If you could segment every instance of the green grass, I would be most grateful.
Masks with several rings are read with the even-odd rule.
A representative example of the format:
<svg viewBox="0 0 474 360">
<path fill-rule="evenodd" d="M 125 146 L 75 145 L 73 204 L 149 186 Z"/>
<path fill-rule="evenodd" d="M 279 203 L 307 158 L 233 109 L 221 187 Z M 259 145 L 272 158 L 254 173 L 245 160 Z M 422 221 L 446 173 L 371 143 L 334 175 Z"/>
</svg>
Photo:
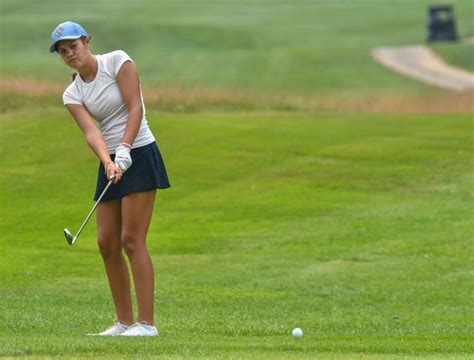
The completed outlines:
<svg viewBox="0 0 474 360">
<path fill-rule="evenodd" d="M 448 63 L 459 67 L 469 71 L 474 72 L 474 44 L 461 44 L 439 43 L 432 46 L 436 53 L 438 53 Z"/>
<path fill-rule="evenodd" d="M 165 158 L 173 188 L 159 193 L 148 242 L 156 268 L 156 313 L 160 336 L 156 339 L 100 339 L 83 336 L 108 326 L 115 316 L 95 238 L 95 222 L 90 223 L 75 246 L 69 248 L 63 237 L 62 228 L 76 229 L 91 207 L 97 162 L 64 109 L 51 107 L 33 112 L 16 112 L 0 115 L 0 147 L 3 159 L 0 189 L 0 356 L 83 358 L 93 357 L 234 358 L 256 359 L 293 358 L 354 359 L 419 359 L 473 358 L 473 318 L 471 305 L 474 301 L 473 270 L 473 136 L 471 115 L 361 115 L 332 113 L 218 113 L 186 114 L 150 113 L 149 118 Z M 290 337 L 291 328 L 299 326 L 306 332 L 299 341 Z"/>
<path fill-rule="evenodd" d="M 370 56 L 370 50 L 375 47 L 425 43 L 427 7 L 432 4 L 431 0 L 401 0 L 394 2 L 371 0 L 346 1 L 342 0 L 326 1 L 299 0 L 295 2 L 282 1 L 218 0 L 185 1 L 117 0 L 113 2 L 87 0 L 75 3 L 56 0 L 2 0 L 0 7 L 0 54 L 0 76 L 32 78 L 68 82 L 70 70 L 56 56 L 48 53 L 49 36 L 54 26 L 66 19 L 72 19 L 84 24 L 93 37 L 93 50 L 100 53 L 123 48 L 135 59 L 140 71 L 142 83 L 148 86 L 178 86 L 188 88 L 208 88 L 250 90 L 266 93 L 327 94 L 341 95 L 347 92 L 368 98 L 385 93 L 390 95 L 402 93 L 416 96 L 437 93 L 436 89 L 399 75 L 375 63 Z M 458 29 L 461 36 L 474 35 L 474 8 L 471 0 L 450 1 L 455 6 Z M 472 63 L 472 58 L 454 59 L 457 64 Z"/>
<path fill-rule="evenodd" d="M 159 193 L 148 240 L 156 271 L 156 320 L 161 335 L 155 339 L 101 339 L 84 336 L 109 326 L 115 317 L 103 267 L 95 242 L 96 225 L 91 220 L 75 247 L 67 246 L 62 229 L 76 230 L 91 208 L 98 162 L 61 103 L 60 93 L 50 89 L 37 94 L 0 91 L 0 150 L 2 166 L 0 181 L 0 357 L 43 358 L 74 358 L 411 359 L 474 359 L 473 210 L 474 131 L 472 114 L 440 115 L 365 114 L 344 112 L 349 108 L 367 109 L 377 100 L 392 101 L 389 111 L 405 111 L 402 99 L 442 98 L 446 93 L 391 72 L 372 61 L 369 50 L 377 46 L 421 44 L 426 37 L 426 9 L 432 0 L 285 1 L 217 0 L 184 1 L 160 0 L 66 2 L 57 0 L 1 0 L 0 5 L 0 78 L 15 78 L 68 83 L 70 70 L 47 51 L 51 29 L 66 18 L 82 22 L 93 36 L 94 51 L 101 53 L 122 47 L 136 60 L 146 92 L 149 124 L 159 140 L 173 187 Z M 472 70 L 472 44 L 435 44 L 432 48 L 452 64 Z M 460 36 L 474 35 L 472 0 L 454 0 Z M 290 337 L 292 328 L 301 326 L 305 334 L 301 340 Z M 300 109 L 332 109 L 337 111 L 304 112 Z"/>
</svg>

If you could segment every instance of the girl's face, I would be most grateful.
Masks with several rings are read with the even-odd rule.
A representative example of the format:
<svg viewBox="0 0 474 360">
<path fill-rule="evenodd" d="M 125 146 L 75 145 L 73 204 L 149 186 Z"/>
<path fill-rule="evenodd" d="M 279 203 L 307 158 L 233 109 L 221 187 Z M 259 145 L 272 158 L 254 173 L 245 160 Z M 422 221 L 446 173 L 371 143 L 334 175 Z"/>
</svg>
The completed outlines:
<svg viewBox="0 0 474 360">
<path fill-rule="evenodd" d="M 63 40 L 58 43 L 57 47 L 57 51 L 66 65 L 70 66 L 72 68 L 77 69 L 81 67 L 85 62 L 89 53 L 89 40 L 85 38 L 73 40 Z"/>
</svg>

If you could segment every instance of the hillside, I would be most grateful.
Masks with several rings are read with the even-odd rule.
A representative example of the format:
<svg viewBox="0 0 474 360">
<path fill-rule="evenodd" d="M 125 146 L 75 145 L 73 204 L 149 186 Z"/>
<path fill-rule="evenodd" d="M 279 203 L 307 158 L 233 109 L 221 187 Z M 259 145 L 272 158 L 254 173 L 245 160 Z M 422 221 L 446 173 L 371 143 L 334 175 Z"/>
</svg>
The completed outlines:
<svg viewBox="0 0 474 360">
<path fill-rule="evenodd" d="M 139 1 L 116 0 L 113 6 L 107 1 L 89 1 L 66 5 L 58 0 L 32 1 L 20 0 L 2 0 L 0 14 L 1 52 L 0 77 L 27 78 L 45 81 L 68 82 L 70 72 L 56 56 L 48 53 L 49 34 L 57 23 L 69 18 L 82 23 L 93 37 L 93 50 L 99 53 L 119 48 L 126 50 L 138 64 L 143 84 L 148 87 L 230 91 L 241 90 L 266 94 L 316 96 L 356 96 L 360 98 L 369 98 L 376 95 L 396 96 L 402 94 L 415 96 L 439 94 L 438 90 L 392 73 L 371 60 L 370 51 L 377 46 L 408 45 L 423 43 L 426 35 L 425 23 L 428 1 L 414 1 L 405 0 L 389 3 L 381 1 L 344 1 L 318 2 L 303 0 L 291 4 L 286 1 L 188 1 Z M 474 9 L 470 0 L 459 0 L 454 2 L 460 36 L 474 35 Z M 462 52 L 443 49 L 443 53 L 452 61 L 465 64 L 473 52 Z"/>
</svg>

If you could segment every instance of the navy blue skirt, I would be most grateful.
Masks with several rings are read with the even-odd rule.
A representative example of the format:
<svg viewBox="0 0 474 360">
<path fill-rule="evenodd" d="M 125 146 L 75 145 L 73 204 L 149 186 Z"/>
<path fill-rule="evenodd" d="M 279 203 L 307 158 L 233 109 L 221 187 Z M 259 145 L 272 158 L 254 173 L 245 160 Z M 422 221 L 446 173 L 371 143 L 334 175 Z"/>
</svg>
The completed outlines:
<svg viewBox="0 0 474 360">
<path fill-rule="evenodd" d="M 120 181 L 116 184 L 111 185 L 104 196 L 101 201 L 114 200 L 120 199 L 131 193 L 151 191 L 157 189 L 165 189 L 170 187 L 170 185 L 164 163 L 156 142 L 150 144 L 142 147 L 132 149 L 130 153 L 132 160 L 132 165 L 123 175 Z M 96 201 L 106 186 L 108 181 L 104 171 L 104 165 L 100 163 L 98 171 L 97 184 L 94 199 Z M 115 156 L 113 153 L 110 158 L 114 160 Z"/>
</svg>

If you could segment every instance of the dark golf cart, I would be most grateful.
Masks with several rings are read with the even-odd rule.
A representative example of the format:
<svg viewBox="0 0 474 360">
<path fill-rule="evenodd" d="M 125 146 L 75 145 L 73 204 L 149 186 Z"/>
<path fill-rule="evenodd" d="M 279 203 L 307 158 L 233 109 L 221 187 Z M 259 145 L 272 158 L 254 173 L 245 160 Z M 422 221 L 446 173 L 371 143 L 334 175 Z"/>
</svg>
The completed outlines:
<svg viewBox="0 0 474 360">
<path fill-rule="evenodd" d="M 453 9 L 452 5 L 437 5 L 428 7 L 428 33 L 427 40 L 428 42 L 441 41 L 458 41 L 458 36 L 456 31 L 456 27 Z"/>
</svg>

